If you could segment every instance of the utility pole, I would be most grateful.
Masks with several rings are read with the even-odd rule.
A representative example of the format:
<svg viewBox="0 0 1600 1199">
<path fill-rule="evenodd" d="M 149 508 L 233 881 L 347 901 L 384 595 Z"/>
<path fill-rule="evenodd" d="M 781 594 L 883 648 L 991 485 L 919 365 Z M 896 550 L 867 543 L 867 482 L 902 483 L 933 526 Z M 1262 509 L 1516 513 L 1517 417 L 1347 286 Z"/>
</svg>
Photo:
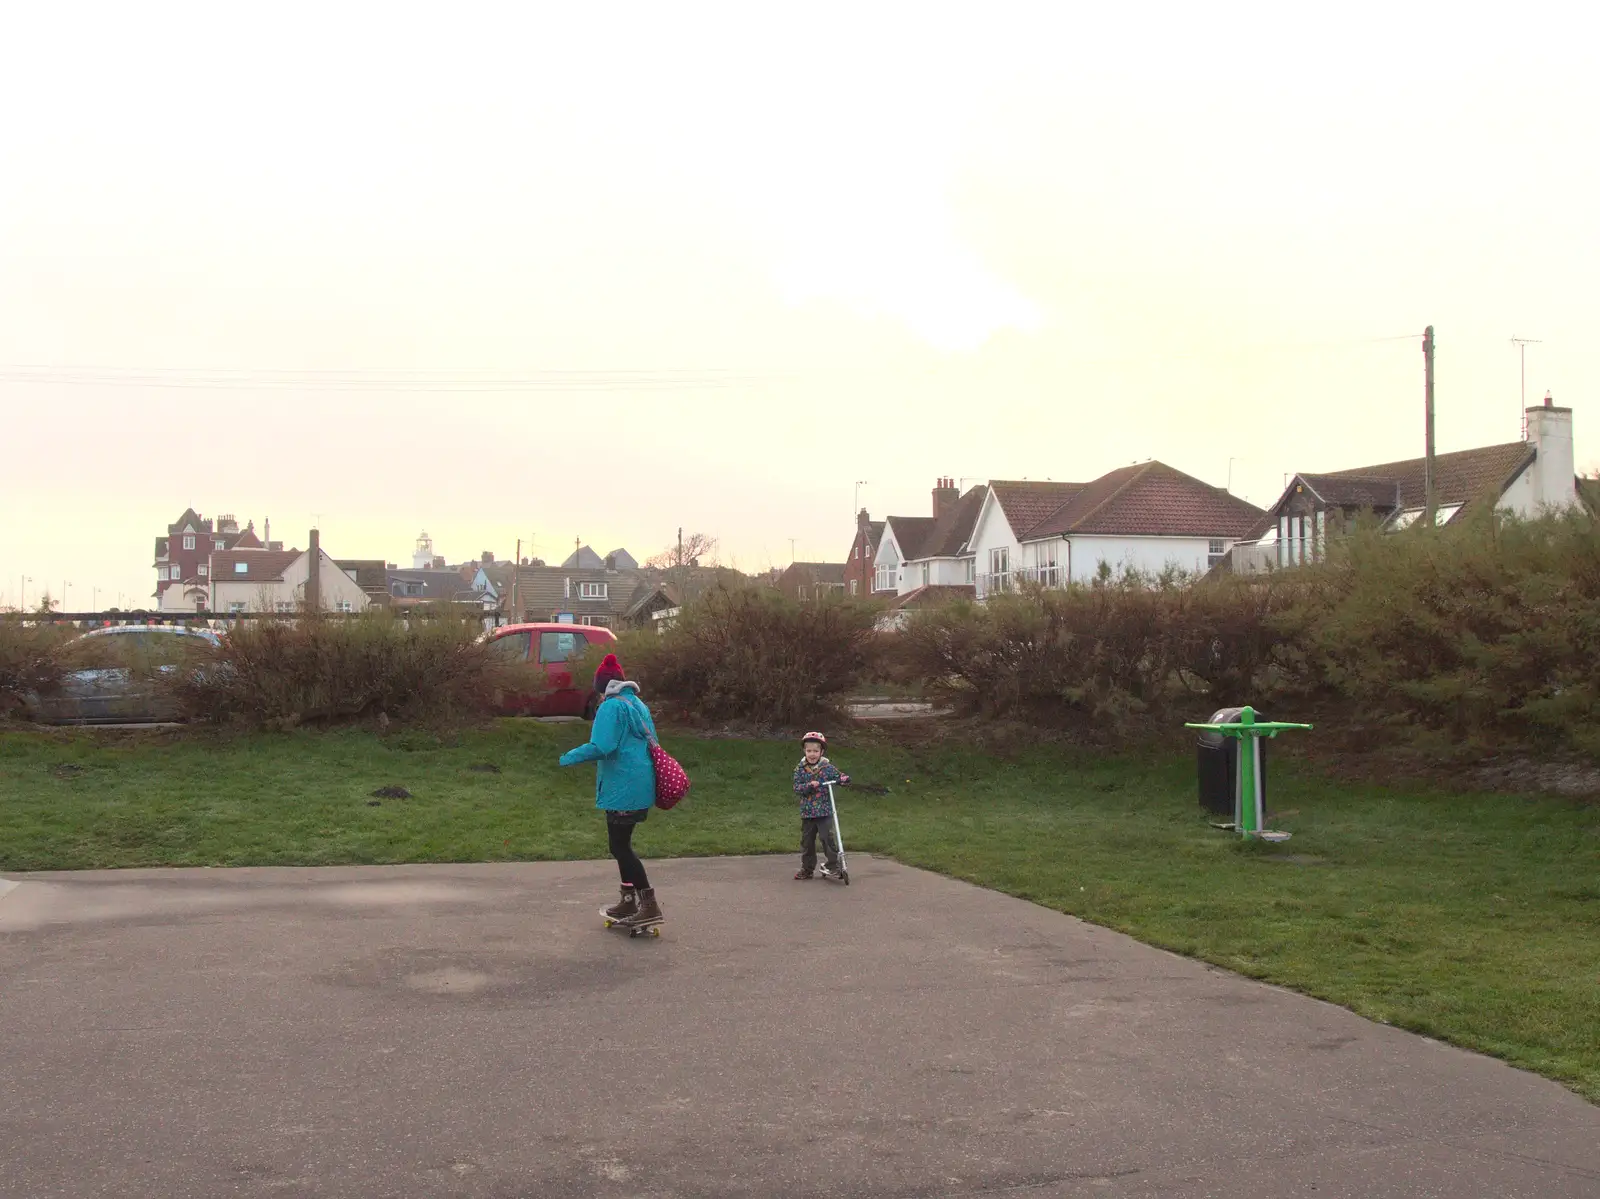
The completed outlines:
<svg viewBox="0 0 1600 1199">
<path fill-rule="evenodd" d="M 859 498 L 859 491 L 862 486 L 867 485 L 868 481 L 860 480 L 855 481 L 855 494 L 854 509 L 852 513 L 852 519 L 860 512 Z"/>
<path fill-rule="evenodd" d="M 1425 523 L 1428 528 L 1434 528 L 1436 508 L 1434 469 L 1435 464 L 1434 375 L 1435 348 L 1434 329 L 1431 325 L 1426 328 L 1423 341 L 1423 350 L 1425 361 L 1425 450 L 1424 467 Z"/>
<path fill-rule="evenodd" d="M 791 564 L 793 564 L 795 560 L 795 550 L 796 538 L 790 538 L 791 548 Z"/>
<path fill-rule="evenodd" d="M 520 610 L 517 605 L 518 582 L 521 565 L 521 537 L 517 541 L 510 587 L 510 619 L 512 623 L 519 623 L 521 619 Z"/>
<path fill-rule="evenodd" d="M 1522 440 L 1526 441 L 1527 432 L 1526 401 L 1525 348 L 1527 344 L 1543 344 L 1539 339 L 1533 339 L 1513 337 L 1510 342 L 1519 348 L 1520 389 L 1519 424 Z"/>
</svg>

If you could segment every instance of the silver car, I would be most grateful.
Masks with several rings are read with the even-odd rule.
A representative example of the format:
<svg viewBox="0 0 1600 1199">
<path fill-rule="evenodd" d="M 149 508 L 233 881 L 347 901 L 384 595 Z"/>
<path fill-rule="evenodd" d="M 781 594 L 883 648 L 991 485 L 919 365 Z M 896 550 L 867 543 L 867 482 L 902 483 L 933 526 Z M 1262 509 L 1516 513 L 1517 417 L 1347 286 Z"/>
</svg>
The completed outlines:
<svg viewBox="0 0 1600 1199">
<path fill-rule="evenodd" d="M 68 643 L 63 652 L 67 662 L 80 661 L 85 665 L 62 676 L 61 687 L 49 696 L 31 695 L 27 704 L 31 718 L 39 723 L 59 724 L 151 723 L 177 720 L 181 716 L 173 699 L 162 685 L 162 678 L 182 668 L 198 664 L 222 645 L 219 636 L 209 629 L 159 625 L 126 625 L 94 629 Z"/>
</svg>

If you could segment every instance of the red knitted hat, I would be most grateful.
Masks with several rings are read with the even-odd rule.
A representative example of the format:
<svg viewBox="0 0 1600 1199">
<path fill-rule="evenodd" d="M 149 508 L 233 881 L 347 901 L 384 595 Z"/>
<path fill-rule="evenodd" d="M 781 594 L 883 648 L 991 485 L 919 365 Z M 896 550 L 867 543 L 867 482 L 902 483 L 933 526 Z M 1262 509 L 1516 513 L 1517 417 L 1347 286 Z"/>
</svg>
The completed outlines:
<svg viewBox="0 0 1600 1199">
<path fill-rule="evenodd" d="M 609 681 L 626 679 L 623 669 L 615 654 L 608 653 L 599 666 L 594 677 L 594 689 L 603 691 Z"/>
</svg>

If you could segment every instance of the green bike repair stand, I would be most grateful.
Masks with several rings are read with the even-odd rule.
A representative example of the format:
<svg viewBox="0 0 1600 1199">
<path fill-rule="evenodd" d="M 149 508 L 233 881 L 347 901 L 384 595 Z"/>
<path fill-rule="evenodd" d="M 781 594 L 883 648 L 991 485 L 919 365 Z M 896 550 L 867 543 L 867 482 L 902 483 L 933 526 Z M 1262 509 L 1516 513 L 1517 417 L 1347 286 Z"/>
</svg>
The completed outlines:
<svg viewBox="0 0 1600 1199">
<path fill-rule="evenodd" d="M 1253 708 L 1245 705 L 1237 722 L 1224 724 L 1204 723 L 1186 723 L 1185 727 L 1217 733 L 1240 740 L 1238 779 L 1235 795 L 1235 818 L 1232 825 L 1219 827 L 1236 829 L 1243 837 L 1277 841 L 1287 840 L 1291 834 L 1264 830 L 1264 799 L 1260 768 L 1260 738 L 1271 738 L 1286 730 L 1310 730 L 1311 724 L 1279 722 L 1257 722 Z"/>
</svg>

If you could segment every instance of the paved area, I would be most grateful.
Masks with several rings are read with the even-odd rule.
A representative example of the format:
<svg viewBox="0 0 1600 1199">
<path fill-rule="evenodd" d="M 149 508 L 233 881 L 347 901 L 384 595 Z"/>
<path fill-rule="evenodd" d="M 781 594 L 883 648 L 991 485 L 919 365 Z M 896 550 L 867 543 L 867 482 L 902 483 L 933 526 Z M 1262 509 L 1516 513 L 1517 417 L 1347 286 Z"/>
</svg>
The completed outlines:
<svg viewBox="0 0 1600 1199">
<path fill-rule="evenodd" d="M 1535 1077 L 1159 951 L 1017 900 L 864 856 L 852 858 L 852 886 L 791 882 L 789 859 L 688 860 L 650 864 L 669 918 L 661 940 L 631 940 L 598 924 L 614 878 L 608 863 L 307 870 L 157 871 L 14 876 L 0 912 L 0 1196 L 214 1197 L 827 1196 L 1315 1196 L 1588 1199 L 1600 1194 L 1600 1110 Z"/>
</svg>

